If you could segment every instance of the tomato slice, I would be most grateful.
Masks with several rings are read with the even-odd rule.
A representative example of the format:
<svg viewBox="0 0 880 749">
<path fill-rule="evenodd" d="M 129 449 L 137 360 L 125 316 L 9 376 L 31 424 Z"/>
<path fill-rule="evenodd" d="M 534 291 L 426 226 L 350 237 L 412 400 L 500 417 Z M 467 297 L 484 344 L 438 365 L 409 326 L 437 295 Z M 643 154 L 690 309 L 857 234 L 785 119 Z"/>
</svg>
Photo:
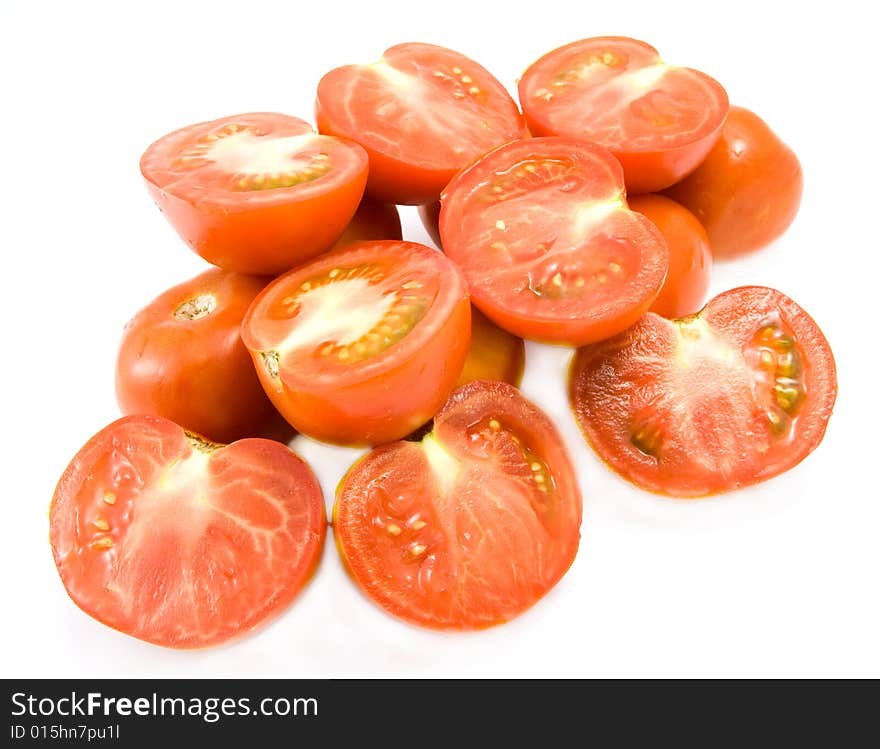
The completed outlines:
<svg viewBox="0 0 880 749">
<path fill-rule="evenodd" d="M 696 168 L 719 138 L 729 106 L 727 94 L 717 81 L 697 70 L 669 65 L 662 61 L 657 50 L 644 42 L 623 37 L 595 37 L 571 43 L 548 53 L 527 69 L 519 83 L 519 98 L 531 132 L 536 135 L 561 135 L 589 140 L 608 148 L 623 164 L 628 192 L 652 192 L 669 186 Z"/>
<path fill-rule="evenodd" d="M 458 386 L 477 380 L 503 381 L 518 387 L 523 377 L 525 362 L 525 348 L 523 340 L 496 326 L 474 307 L 471 311 L 471 339 L 465 363 L 458 380 Z"/>
<path fill-rule="evenodd" d="M 387 49 L 379 61 L 371 64 L 349 65 L 332 70 L 321 79 L 317 91 L 316 118 L 320 132 L 349 138 L 361 144 L 369 154 L 370 166 L 368 193 L 381 201 L 402 204 L 421 204 L 436 200 L 444 187 L 456 172 L 493 147 L 527 134 L 522 115 L 502 84 L 476 62 L 457 52 L 431 44 L 407 43 Z"/>
<path fill-rule="evenodd" d="M 339 485 L 334 513 L 334 530 L 339 550 L 354 580 L 372 600 L 394 615 L 409 622 L 436 629 L 476 629 L 503 622 L 526 610 L 552 588 L 573 562 L 578 547 L 581 516 L 581 499 L 573 467 L 560 436 L 549 418 L 511 386 L 504 383 L 475 382 L 458 389 L 435 418 L 433 431 L 420 442 L 398 442 L 375 449 L 355 464 Z"/>
<path fill-rule="evenodd" d="M 320 488 L 310 468 L 286 446 L 271 440 L 245 439 L 226 446 L 211 443 L 160 417 L 128 416 L 110 424 L 87 442 L 68 466 L 57 485 L 50 511 L 50 539 L 56 566 L 69 596 L 84 612 L 112 628 L 154 644 L 177 648 L 195 648 L 215 645 L 253 630 L 288 606 L 309 579 L 319 560 L 327 522 Z"/>
<path fill-rule="evenodd" d="M 667 272 L 668 256 L 665 241 L 656 227 L 642 215 L 628 210 L 620 165 L 605 148 L 567 138 L 532 138 L 514 142 L 495 149 L 456 177 L 444 192 L 440 217 L 440 231 L 445 253 L 463 268 L 474 304 L 496 324 L 520 337 L 577 344 L 599 340 L 619 332 L 635 322 L 657 297 Z"/>
<path fill-rule="evenodd" d="M 250 351 L 263 387 L 280 412 L 299 431 L 317 439 L 342 444 L 375 444 L 403 437 L 432 417 L 452 391 L 463 366 L 470 338 L 470 307 L 465 281 L 459 270 L 441 253 L 424 245 L 399 241 L 360 242 L 323 255 L 275 280 L 256 298 L 243 322 L 242 339 Z"/>
<path fill-rule="evenodd" d="M 337 249 L 356 242 L 366 240 L 382 240 L 386 239 L 397 240 L 402 240 L 402 228 L 398 210 L 395 205 L 381 203 L 365 196 L 361 202 L 354 216 L 342 234 L 334 244 L 332 249 Z"/>
<path fill-rule="evenodd" d="M 150 146 L 141 158 L 141 171 L 151 196 L 182 239 L 206 261 L 230 271 L 275 275 L 331 247 L 354 215 L 366 184 L 368 162 L 366 154 L 357 144 L 317 133 L 302 119 L 274 113 L 252 113 L 237 115 L 186 127 L 164 136 Z"/>
<path fill-rule="evenodd" d="M 821 443 L 837 394 L 836 370 L 832 352 L 820 329 L 804 310 L 780 292 L 765 287 L 742 287 L 724 293 L 711 300 L 699 314 L 671 321 L 651 313 L 616 338 L 580 349 L 572 362 L 569 398 L 586 439 L 614 471 L 646 490 L 682 497 L 696 497 L 733 490 L 776 476 L 800 462 Z"/>
</svg>

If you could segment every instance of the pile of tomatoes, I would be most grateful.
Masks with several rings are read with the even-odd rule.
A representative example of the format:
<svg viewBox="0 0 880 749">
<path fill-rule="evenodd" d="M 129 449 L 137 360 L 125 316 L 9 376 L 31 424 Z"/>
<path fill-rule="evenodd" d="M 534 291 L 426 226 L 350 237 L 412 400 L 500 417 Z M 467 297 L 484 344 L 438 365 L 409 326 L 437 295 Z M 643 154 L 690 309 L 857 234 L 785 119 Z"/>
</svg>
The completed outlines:
<svg viewBox="0 0 880 749">
<path fill-rule="evenodd" d="M 339 67 L 323 76 L 317 89 L 317 133 L 303 119 L 256 112 L 197 124 L 162 137 L 145 151 L 140 166 L 151 196 L 184 241 L 215 268 L 161 294 L 128 324 L 117 359 L 117 396 L 124 417 L 97 433 L 77 454 L 58 483 L 51 509 L 51 542 L 58 571 L 73 601 L 94 618 L 136 637 L 171 648 L 208 646 L 251 631 L 291 602 L 317 566 L 327 526 L 321 490 L 309 466 L 285 444 L 297 432 L 325 442 L 373 447 L 343 476 L 332 521 L 339 551 L 358 586 L 388 612 L 419 625 L 447 629 L 481 628 L 513 618 L 541 598 L 565 573 L 577 554 L 582 503 L 574 466 L 552 420 L 519 393 L 525 338 L 577 347 L 568 381 L 571 406 L 587 441 L 612 468 L 641 488 L 684 498 L 733 490 L 777 475 L 807 456 L 821 441 L 838 389 L 832 352 L 814 320 L 780 291 L 759 287 L 733 288 L 705 304 L 712 258 L 757 250 L 785 231 L 797 212 L 803 183 L 798 159 L 755 114 L 730 105 L 721 84 L 697 70 L 667 64 L 643 41 L 601 36 L 557 48 L 530 66 L 519 81 L 520 108 L 491 73 L 460 53 L 427 44 L 395 45 L 377 63 Z M 396 204 L 415 205 L 441 251 L 402 239 Z"/>
</svg>

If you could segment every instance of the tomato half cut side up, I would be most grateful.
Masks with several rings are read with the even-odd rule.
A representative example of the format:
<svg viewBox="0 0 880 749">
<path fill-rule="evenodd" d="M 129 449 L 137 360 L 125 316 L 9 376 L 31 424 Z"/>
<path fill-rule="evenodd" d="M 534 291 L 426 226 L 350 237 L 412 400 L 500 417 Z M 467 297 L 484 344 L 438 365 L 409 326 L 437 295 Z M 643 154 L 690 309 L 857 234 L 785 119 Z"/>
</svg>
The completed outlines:
<svg viewBox="0 0 880 749">
<path fill-rule="evenodd" d="M 443 194 L 439 225 L 445 254 L 463 268 L 474 304 L 493 322 L 519 337 L 579 345 L 609 337 L 633 324 L 650 306 L 659 293 L 668 269 L 668 251 L 662 235 L 646 217 L 628 209 L 621 167 L 611 154 L 601 147 L 567 138 L 530 138 L 496 148 L 453 179 Z"/>
<path fill-rule="evenodd" d="M 278 409 L 297 430 L 318 440 L 347 445 L 375 444 L 401 438 L 432 418 L 451 392 L 464 364 L 470 339 L 470 305 L 465 281 L 459 270 L 439 251 L 409 241 L 360 242 L 321 256 L 276 279 L 256 299 L 243 320 L 242 339 L 249 350 L 266 393 Z"/>
<path fill-rule="evenodd" d="M 437 200 L 441 191 L 456 172 L 493 147 L 527 135 L 525 122 L 516 104 L 501 83 L 473 60 L 455 51 L 429 44 L 408 43 L 390 47 L 376 63 L 343 66 L 327 73 L 319 83 L 316 102 L 316 120 L 320 132 L 352 139 L 362 145 L 370 156 L 368 194 L 383 202 L 417 205 Z"/>
<path fill-rule="evenodd" d="M 168 648 L 197 648 L 215 645 L 248 633 L 270 619 L 291 603 L 316 568 L 325 536 L 326 518 L 320 487 L 310 468 L 286 446 L 272 440 L 246 439 L 225 446 L 211 443 L 160 417 L 128 416 L 110 424 L 87 442 L 68 466 L 57 485 L 50 511 L 50 539 L 56 566 L 69 596 L 86 614 L 123 633 Z"/>
<path fill-rule="evenodd" d="M 276 113 L 248 113 L 189 126 L 166 135 L 151 145 L 141 157 L 140 167 L 150 195 L 182 239 L 205 260 L 224 269 L 244 273 L 276 275 L 331 247 L 354 215 L 366 185 L 368 162 L 366 153 L 355 143 L 316 133 L 306 121 Z"/>
<path fill-rule="evenodd" d="M 398 442 L 376 448 L 355 464 L 339 485 L 334 512 L 334 532 L 340 553 L 353 578 L 366 595 L 392 615 L 428 628 L 462 630 L 483 628 L 509 620 L 532 606 L 554 586 L 574 561 L 579 542 L 581 499 L 574 470 L 561 438 L 549 418 L 509 384 L 483 381 L 471 383 L 457 390 L 435 418 L 433 430 L 419 442 Z"/>
<path fill-rule="evenodd" d="M 611 339 L 577 351 L 570 372 L 570 401 L 585 438 L 608 465 L 628 480 L 649 491 L 680 497 L 700 497 L 748 486 L 780 474 L 803 460 L 821 443 L 837 394 L 836 367 L 829 344 L 814 321 L 794 301 L 777 291 L 763 287 L 741 287 L 716 296 L 696 315 L 669 321 L 651 312 L 630 329 Z"/>
<path fill-rule="evenodd" d="M 723 87 L 711 77 L 694 69 L 672 66 L 662 61 L 657 50 L 644 42 L 624 37 L 595 37 L 574 42 L 549 52 L 528 68 L 519 82 L 519 98 L 531 132 L 536 135 L 558 135 L 584 139 L 607 147 L 623 164 L 628 193 L 653 192 L 675 183 L 697 167 L 718 139 L 729 108 L 728 97 Z"/>
</svg>

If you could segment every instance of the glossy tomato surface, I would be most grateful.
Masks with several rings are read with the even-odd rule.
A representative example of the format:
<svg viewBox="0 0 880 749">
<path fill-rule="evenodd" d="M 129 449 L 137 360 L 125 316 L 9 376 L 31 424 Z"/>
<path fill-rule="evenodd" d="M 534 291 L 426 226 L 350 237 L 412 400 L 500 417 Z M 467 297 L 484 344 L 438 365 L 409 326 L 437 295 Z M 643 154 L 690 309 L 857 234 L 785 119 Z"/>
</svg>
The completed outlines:
<svg viewBox="0 0 880 749">
<path fill-rule="evenodd" d="M 242 337 L 251 354 L 264 389 L 278 409 L 296 429 L 316 439 L 341 444 L 375 444 L 401 438 L 434 416 L 454 387 L 466 358 L 470 337 L 470 307 L 465 281 L 459 270 L 439 251 L 411 242 L 375 241 L 358 243 L 320 256 L 272 282 L 253 303 L 243 322 Z"/>
<path fill-rule="evenodd" d="M 50 539 L 56 566 L 70 598 L 86 613 L 114 629 L 158 645 L 177 648 L 197 648 L 218 644 L 251 631 L 284 609 L 307 582 L 319 559 L 327 525 L 320 487 L 308 466 L 286 446 L 270 440 L 248 439 L 225 446 L 210 443 L 163 418 L 130 415 L 112 423 L 87 442 L 70 463 L 57 485 L 50 511 Z"/>
<path fill-rule="evenodd" d="M 660 231 L 664 237 L 669 251 L 669 269 L 661 291 L 649 310 L 668 318 L 679 317 L 697 312 L 705 301 L 711 280 L 712 256 L 708 236 L 701 223 L 690 211 L 671 199 L 660 195 L 633 195 L 628 202 L 631 209 L 645 215 Z"/>
<path fill-rule="evenodd" d="M 476 309 L 472 307 L 471 314 L 471 338 L 466 360 L 458 380 L 458 386 L 477 380 L 503 381 L 518 387 L 523 377 L 525 362 L 525 346 L 522 339 L 509 333 L 495 325 Z"/>
<path fill-rule="evenodd" d="M 582 432 L 601 458 L 620 474 L 643 489 L 681 497 L 696 497 L 733 490 L 776 476 L 800 462 L 821 443 L 837 394 L 835 363 L 829 344 L 814 321 L 794 301 L 777 291 L 763 287 L 742 287 L 724 293 L 711 300 L 699 314 L 671 321 L 651 313 L 617 337 L 579 350 L 572 363 L 569 396 Z"/>
<path fill-rule="evenodd" d="M 697 167 L 718 139 L 729 107 L 727 94 L 719 83 L 704 73 L 688 68 L 672 66 L 662 61 L 657 50 L 644 42 L 624 37 L 609 36 L 580 40 L 551 51 L 528 68 L 519 81 L 519 99 L 533 135 L 559 135 L 591 141 L 608 148 L 623 165 L 628 193 L 653 192 L 675 183 Z"/>
<path fill-rule="evenodd" d="M 254 370 L 251 358 L 240 337 L 241 322 L 250 304 L 270 279 L 212 269 L 166 291 L 138 312 L 126 326 L 117 358 L 115 379 L 117 399 L 122 413 L 165 417 L 192 431 L 218 442 L 229 442 L 245 437 L 267 436 L 288 441 L 294 432 L 279 415 L 266 395 Z"/>
<path fill-rule="evenodd" d="M 334 244 L 332 249 L 337 249 L 356 242 L 366 240 L 402 240 L 402 231 L 399 213 L 397 207 L 392 204 L 381 203 L 365 196 L 361 202 L 354 216 L 342 234 Z"/>
<path fill-rule="evenodd" d="M 355 213 L 366 184 L 368 162 L 366 153 L 355 143 L 315 133 L 306 121 L 276 113 L 248 113 L 197 124 L 170 133 L 152 144 L 141 157 L 140 168 L 151 196 L 182 239 L 205 260 L 226 270 L 256 274 L 278 274 L 332 246 Z"/>
<path fill-rule="evenodd" d="M 635 322 L 656 299 L 667 273 L 668 253 L 662 234 L 649 220 L 627 208 L 621 167 L 611 154 L 601 147 L 567 138 L 530 138 L 496 148 L 457 176 L 444 191 L 440 216 L 440 231 L 445 253 L 465 271 L 473 303 L 496 324 L 519 337 L 580 345 L 611 336 Z"/>
<path fill-rule="evenodd" d="M 715 256 L 721 258 L 733 257 L 760 249 L 781 235 L 793 221 L 798 211 L 803 191 L 803 172 L 797 156 L 755 113 L 741 107 L 731 107 L 722 135 L 698 169 L 683 181 L 667 190 L 670 196 L 690 209 L 706 227 Z"/>
<path fill-rule="evenodd" d="M 343 66 L 327 73 L 319 82 L 316 105 L 316 119 L 320 132 L 352 139 L 365 147 L 370 159 L 368 193 L 382 202 L 417 205 L 434 201 L 455 173 L 493 147 L 527 134 L 522 115 L 502 84 L 480 65 L 460 53 L 430 44 L 408 43 L 390 47 L 376 63 Z"/>
<path fill-rule="evenodd" d="M 506 383 L 475 382 L 458 389 L 435 418 L 433 430 L 420 442 L 398 442 L 376 448 L 355 464 L 339 485 L 334 513 L 334 530 L 339 550 L 354 579 L 366 595 L 391 614 L 414 624 L 437 629 L 475 629 L 506 621 L 530 607 L 552 588 L 573 562 L 578 547 L 581 516 L 581 499 L 573 467 L 561 438 L 549 418 Z"/>
</svg>

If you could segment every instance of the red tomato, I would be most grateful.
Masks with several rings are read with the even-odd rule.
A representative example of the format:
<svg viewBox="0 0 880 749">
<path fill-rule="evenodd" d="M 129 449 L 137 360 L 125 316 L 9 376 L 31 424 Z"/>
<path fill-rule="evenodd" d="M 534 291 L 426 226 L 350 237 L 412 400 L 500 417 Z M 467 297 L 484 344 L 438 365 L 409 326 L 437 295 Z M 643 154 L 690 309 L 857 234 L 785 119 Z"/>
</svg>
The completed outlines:
<svg viewBox="0 0 880 749">
<path fill-rule="evenodd" d="M 659 293 L 667 271 L 668 254 L 662 235 L 648 219 L 627 209 L 622 171 L 618 162 L 602 147 L 566 138 L 534 138 L 517 141 L 495 149 L 456 177 L 444 191 L 439 227 L 445 253 L 464 270 L 474 304 L 495 323 L 520 337 L 579 344 L 607 338 L 633 324 L 650 306 Z"/>
<path fill-rule="evenodd" d="M 168 134 L 151 145 L 141 158 L 141 170 L 150 194 L 176 231 L 192 249 L 210 263 L 231 271 L 259 274 L 278 274 L 332 246 L 355 213 L 366 183 L 368 161 L 365 152 L 357 144 L 314 133 L 310 125 L 303 120 L 275 113 L 252 113 L 196 124 Z"/>
<path fill-rule="evenodd" d="M 116 394 L 122 413 L 162 416 L 215 441 L 224 442 L 251 436 L 269 436 L 288 441 L 294 432 L 279 415 L 264 392 L 255 372 L 250 356 L 240 338 L 241 322 L 251 302 L 270 280 L 212 269 L 166 291 L 141 310 L 126 326 L 116 365 Z"/>
<path fill-rule="evenodd" d="M 438 629 L 476 629 L 506 621 L 526 610 L 551 589 L 574 561 L 579 541 L 581 499 L 573 468 L 561 438 L 549 418 L 506 383 L 475 382 L 458 389 L 435 418 L 433 430 L 419 442 L 398 442 L 376 448 L 353 466 L 339 485 L 334 513 L 334 532 L 341 555 L 358 586 L 389 613 L 415 624 Z"/>
<path fill-rule="evenodd" d="M 380 201 L 401 204 L 421 204 L 436 200 L 441 191 L 456 172 L 493 147 L 527 134 L 522 115 L 502 84 L 476 62 L 454 51 L 429 44 L 409 43 L 391 47 L 377 63 L 345 66 L 328 72 L 319 82 L 316 105 L 316 119 L 320 132 L 349 138 L 361 144 L 370 156 L 368 193 Z"/>
<path fill-rule="evenodd" d="M 495 325 L 476 309 L 472 307 L 471 314 L 471 338 L 466 360 L 458 380 L 458 386 L 477 380 L 503 381 L 518 387 L 522 379 L 525 362 L 525 349 L 523 340 L 508 333 Z"/>
<path fill-rule="evenodd" d="M 669 249 L 669 269 L 661 292 L 649 310 L 668 318 L 679 317 L 698 311 L 704 302 L 709 288 L 712 263 L 712 257 L 708 237 L 704 228 L 692 213 L 676 202 L 663 196 L 650 194 L 631 197 L 628 202 L 631 209 L 645 215 L 662 233 Z"/>
<path fill-rule="evenodd" d="M 719 83 L 701 72 L 664 63 L 655 49 L 646 43 L 623 37 L 596 37 L 571 43 L 548 53 L 526 70 L 519 83 L 519 97 L 531 132 L 536 135 L 559 135 L 588 140 L 608 148 L 623 165 L 629 193 L 656 191 L 675 183 L 697 167 L 718 139 L 729 107 L 727 94 Z"/>
<path fill-rule="evenodd" d="M 762 248 L 782 234 L 794 220 L 800 205 L 803 189 L 803 173 L 797 156 L 757 115 L 741 107 L 731 107 L 722 135 L 699 168 L 683 181 L 669 189 L 668 194 L 691 210 L 705 226 L 715 257 L 732 257 Z"/>
<path fill-rule="evenodd" d="M 366 197 L 362 201 L 355 214 L 343 233 L 335 243 L 332 249 L 337 249 L 356 242 L 366 240 L 380 240 L 385 239 L 402 240 L 402 232 L 399 214 L 395 204 L 383 204 Z"/>
<path fill-rule="evenodd" d="M 470 338 L 470 308 L 465 281 L 460 272 L 441 252 L 415 243 L 395 241 L 361 242 L 321 256 L 275 280 L 255 300 L 243 321 L 242 338 L 250 351 L 263 387 L 278 409 L 297 430 L 317 439 L 342 444 L 375 444 L 401 438 L 431 418 L 452 391 L 464 363 Z"/>
<path fill-rule="evenodd" d="M 308 466 L 286 446 L 270 440 L 248 439 L 225 446 L 209 443 L 161 417 L 129 416 L 112 423 L 89 440 L 66 469 L 57 486 L 50 510 L 50 539 L 56 566 L 70 598 L 86 613 L 114 629 L 158 645 L 179 648 L 195 648 L 214 645 L 251 631 L 287 607 L 306 583 L 319 561 L 327 524 L 320 487 Z"/>
<path fill-rule="evenodd" d="M 742 287 L 713 298 L 699 314 L 671 321 L 650 313 L 631 328 L 613 339 L 578 350 L 572 365 L 569 396 L 584 435 L 603 460 L 624 477 L 646 490 L 682 497 L 694 497 L 733 490 L 776 476 L 800 462 L 820 444 L 838 392 L 833 354 L 820 329 L 804 310 L 778 291 L 762 287 Z"/>
<path fill-rule="evenodd" d="M 439 230 L 439 218 L 441 207 L 440 201 L 436 201 L 419 206 L 418 211 L 422 224 L 432 240 L 438 247 L 442 249 L 442 242 Z"/>
</svg>

